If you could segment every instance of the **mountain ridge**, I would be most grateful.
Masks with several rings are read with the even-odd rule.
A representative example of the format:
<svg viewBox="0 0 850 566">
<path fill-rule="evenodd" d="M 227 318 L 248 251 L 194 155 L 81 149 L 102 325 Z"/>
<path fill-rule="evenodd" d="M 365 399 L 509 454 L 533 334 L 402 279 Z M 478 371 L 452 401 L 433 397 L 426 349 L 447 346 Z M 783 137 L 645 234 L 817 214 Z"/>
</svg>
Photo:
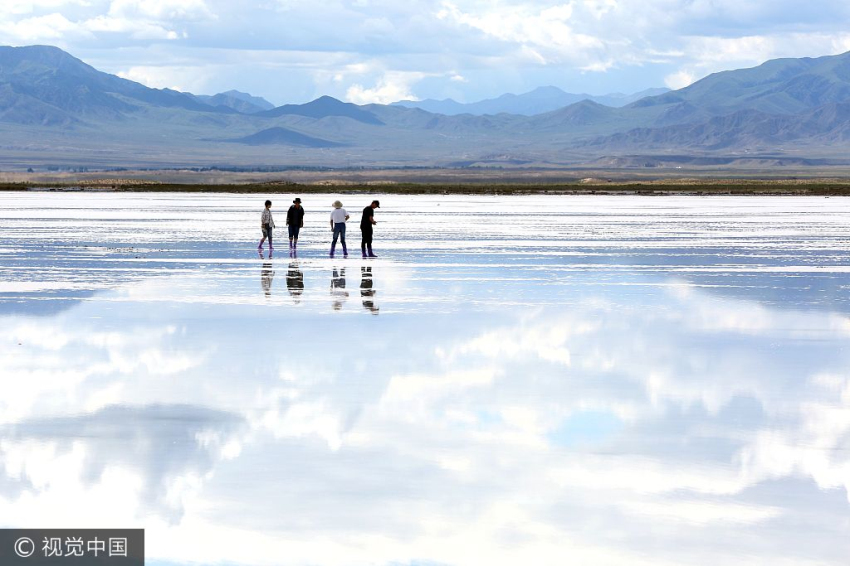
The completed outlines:
<svg viewBox="0 0 850 566">
<path fill-rule="evenodd" d="M 591 162 L 603 155 L 668 154 L 685 150 L 702 156 L 734 152 L 806 153 L 805 157 L 834 156 L 850 149 L 850 53 L 814 58 L 772 60 L 756 67 L 712 74 L 683 89 L 646 97 L 621 107 L 611 107 L 587 99 L 540 114 L 440 114 L 401 105 L 355 105 L 325 95 L 307 103 L 266 108 L 261 99 L 235 90 L 206 97 L 164 89 L 154 89 L 98 70 L 55 47 L 31 46 L 22 48 L 0 47 L 0 144 L 15 151 L 2 163 L 23 164 L 53 162 L 118 165 L 137 162 L 147 167 L 193 163 L 249 163 L 330 166 L 408 165 L 547 166 Z M 537 93 L 544 97 L 558 93 L 545 86 Z"/>
<path fill-rule="evenodd" d="M 405 100 L 392 103 L 394 105 L 410 108 L 417 108 L 430 112 L 452 116 L 461 114 L 484 115 L 493 115 L 503 113 L 531 116 L 550 112 L 586 100 L 611 107 L 621 107 L 646 96 L 653 96 L 670 90 L 665 88 L 653 88 L 630 94 L 615 93 L 604 95 L 598 95 L 568 93 L 555 86 L 543 86 L 522 94 L 507 93 L 500 96 L 471 103 L 461 103 L 449 98 L 440 100 L 428 99 L 419 101 Z"/>
</svg>

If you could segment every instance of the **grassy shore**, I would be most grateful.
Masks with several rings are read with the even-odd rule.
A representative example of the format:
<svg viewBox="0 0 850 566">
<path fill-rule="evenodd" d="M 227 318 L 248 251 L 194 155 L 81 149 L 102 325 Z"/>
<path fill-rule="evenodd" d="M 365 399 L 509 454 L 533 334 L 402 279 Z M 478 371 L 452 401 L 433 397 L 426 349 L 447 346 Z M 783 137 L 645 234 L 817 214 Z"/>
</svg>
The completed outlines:
<svg viewBox="0 0 850 566">
<path fill-rule="evenodd" d="M 0 184 L 0 191 L 35 191 L 138 192 L 223 193 L 271 195 L 276 194 L 318 194 L 325 193 L 348 194 L 448 194 L 503 195 L 518 194 L 589 195 L 595 194 L 606 195 L 626 194 L 631 195 L 783 195 L 850 196 L 850 180 L 825 181 L 755 181 L 725 180 L 664 181 L 609 183 L 508 183 L 504 184 L 386 183 L 305 184 L 286 182 L 203 184 L 148 182 L 135 180 L 100 180 L 96 181 L 47 183 L 25 182 Z"/>
</svg>

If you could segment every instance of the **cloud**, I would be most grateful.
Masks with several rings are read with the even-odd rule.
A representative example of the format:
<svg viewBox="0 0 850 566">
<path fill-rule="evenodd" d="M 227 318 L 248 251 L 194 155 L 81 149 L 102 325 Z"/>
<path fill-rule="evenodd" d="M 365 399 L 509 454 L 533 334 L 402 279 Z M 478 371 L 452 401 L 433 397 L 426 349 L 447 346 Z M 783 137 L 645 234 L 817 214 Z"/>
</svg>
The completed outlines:
<svg viewBox="0 0 850 566">
<path fill-rule="evenodd" d="M 368 104 L 372 103 L 387 104 L 401 100 L 418 100 L 411 90 L 411 85 L 425 77 L 425 73 L 407 72 L 385 72 L 373 87 L 369 88 L 364 87 L 360 84 L 352 84 L 346 92 L 346 99 L 356 104 Z"/>
<path fill-rule="evenodd" d="M 85 31 L 81 26 L 69 20 L 59 13 L 55 13 L 47 15 L 28 18 L 16 21 L 5 26 L 3 33 L 20 41 L 30 42 L 39 42 L 47 40 L 63 40 L 72 35 L 84 35 Z"/>
<path fill-rule="evenodd" d="M 109 9 L 109 15 L 124 18 L 140 18 L 157 21 L 172 21 L 176 20 L 185 21 L 210 19 L 214 17 L 212 12 L 204 0 L 112 0 Z"/>
<path fill-rule="evenodd" d="M 87 6 L 91 3 L 87 0 L 4 0 L 0 5 L 0 15 L 19 14 L 29 14 L 46 10 L 54 11 L 61 8 L 69 6 Z"/>
<path fill-rule="evenodd" d="M 829 55 L 850 50 L 850 35 L 838 24 L 850 18 L 846 3 L 828 0 L 813 10 L 788 0 L 741 2 L 726 0 L 570 0 L 502 0 L 494 3 L 469 0 L 391 2 L 384 0 L 349 2 L 330 0 L 320 6 L 301 0 L 264 0 L 246 5 L 218 0 L 13 0 L 0 6 L 0 41 L 16 45 L 36 43 L 56 44 L 112 70 L 163 65 L 153 59 L 179 44 L 187 60 L 176 67 L 216 68 L 209 83 L 217 90 L 248 89 L 278 102 L 301 102 L 326 94 L 363 102 L 452 97 L 469 101 L 551 84 L 575 92 L 631 92 L 661 85 L 683 85 L 688 74 L 696 80 L 715 71 L 759 64 L 772 57 Z M 346 76 L 345 66 L 367 63 L 373 71 L 334 82 L 331 77 Z M 219 58 L 224 51 L 252 64 L 222 65 Z M 427 75 L 422 79 L 404 80 L 383 74 L 388 72 Z M 316 63 L 295 62 L 303 54 L 313 57 Z"/>
<path fill-rule="evenodd" d="M 695 82 L 696 78 L 693 73 L 683 70 L 667 76 L 664 81 L 667 87 L 673 90 L 677 90 L 686 87 Z"/>
<path fill-rule="evenodd" d="M 152 88 L 167 88 L 180 91 L 201 93 L 207 91 L 206 86 L 208 82 L 208 74 L 205 69 L 194 67 L 166 66 L 136 66 L 117 73 L 120 77 L 140 83 Z"/>
<path fill-rule="evenodd" d="M 80 27 L 90 32 L 97 33 L 126 34 L 133 39 L 150 40 L 164 39 L 169 40 L 179 39 L 180 35 L 176 31 L 168 29 L 152 22 L 125 17 L 99 16 L 81 23 Z"/>
<path fill-rule="evenodd" d="M 605 47 L 604 43 L 600 38 L 574 31 L 571 21 L 573 17 L 573 3 L 561 4 L 539 9 L 524 5 L 496 4 L 485 9 L 465 11 L 452 2 L 444 2 L 442 8 L 437 14 L 437 18 L 480 31 L 486 36 L 515 45 L 519 48 L 528 48 L 542 64 L 561 62 L 565 60 L 577 61 Z"/>
</svg>

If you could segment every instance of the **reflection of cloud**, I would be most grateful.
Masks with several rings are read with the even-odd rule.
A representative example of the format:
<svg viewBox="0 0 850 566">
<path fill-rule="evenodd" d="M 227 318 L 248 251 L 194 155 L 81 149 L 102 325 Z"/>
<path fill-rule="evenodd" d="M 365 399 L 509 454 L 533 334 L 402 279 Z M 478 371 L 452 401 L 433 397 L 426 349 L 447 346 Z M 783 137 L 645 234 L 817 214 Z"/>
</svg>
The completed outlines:
<svg viewBox="0 0 850 566">
<path fill-rule="evenodd" d="M 205 355 L 202 351 L 192 355 L 184 352 L 165 349 L 162 343 L 180 330 L 172 325 L 156 328 L 151 327 L 109 330 L 98 329 L 85 325 L 64 326 L 45 324 L 41 320 L 24 319 L 17 324 L 6 324 L 0 331 L 0 339 L 16 346 L 16 355 L 0 357 L 0 374 L 11 377 L 0 383 L 0 424 L 18 421 L 33 414 L 50 414 L 51 408 L 66 409 L 70 399 L 73 407 L 94 410 L 112 402 L 124 385 L 118 376 L 143 375 L 152 380 L 176 375 L 203 364 Z"/>
<path fill-rule="evenodd" d="M 63 490 L 77 481 L 86 492 L 108 482 L 109 478 L 127 478 L 128 482 L 122 500 L 132 503 L 131 510 L 138 513 L 156 512 L 176 522 L 182 513 L 182 500 L 185 490 L 203 483 L 218 460 L 234 456 L 230 437 L 241 426 L 241 419 L 233 414 L 184 405 L 139 407 L 112 406 L 87 415 L 24 421 L 0 428 L 0 453 L 6 477 L 25 481 L 7 499 L 14 500 L 23 496 L 34 499 L 34 504 L 68 496 Z M 76 510 L 84 514 L 85 508 Z"/>
<path fill-rule="evenodd" d="M 3 366 L 27 369 L 29 378 L 61 370 L 70 384 L 53 395 L 46 386 L 0 430 L 5 476 L 0 488 L 49 511 L 83 491 L 100 503 L 95 512 L 110 516 L 104 503 L 123 481 L 130 488 L 121 503 L 144 517 L 166 516 L 173 524 L 154 522 L 152 554 L 164 559 L 276 564 L 278 556 L 319 564 L 436 562 L 456 565 L 561 563 L 565 553 L 587 564 L 735 564 L 734 556 L 757 556 L 767 562 L 816 560 L 840 565 L 842 547 L 826 544 L 813 549 L 782 533 L 815 528 L 797 517 L 794 497 L 753 495 L 773 482 L 797 481 L 802 488 L 846 489 L 850 424 L 845 316 L 780 309 L 676 286 L 629 292 L 601 285 L 568 305 L 533 311 L 522 305 L 479 310 L 462 305 L 447 315 L 414 306 L 385 317 L 323 316 L 327 310 L 327 270 L 315 292 L 326 310 L 319 314 L 286 304 L 288 310 L 240 304 L 237 316 L 231 304 L 173 302 L 132 327 L 79 336 L 80 322 L 115 305 L 93 302 L 56 320 L 7 324 L 0 337 L 24 340 L 23 360 Z M 840 493 L 842 506 L 824 511 L 825 541 L 838 540 L 846 494 Z M 153 373 L 206 344 L 227 344 L 186 358 L 193 363 L 174 373 Z M 245 293 L 257 294 L 256 266 L 246 272 Z M 14 516 L 22 502 L 0 499 L 2 516 Z M 392 292 L 380 272 L 375 282 L 392 306 Z M 0 402 L 23 387 L 1 383 Z M 311 292 L 310 265 L 295 278 Z M 88 403 L 97 411 L 88 416 L 50 417 L 78 413 Z M 255 329 L 268 327 L 276 332 L 259 340 Z M 765 536 L 783 540 L 765 549 Z M 153 292 L 135 296 L 143 307 Z M 731 540 L 727 548 L 717 549 L 716 540 Z"/>
</svg>

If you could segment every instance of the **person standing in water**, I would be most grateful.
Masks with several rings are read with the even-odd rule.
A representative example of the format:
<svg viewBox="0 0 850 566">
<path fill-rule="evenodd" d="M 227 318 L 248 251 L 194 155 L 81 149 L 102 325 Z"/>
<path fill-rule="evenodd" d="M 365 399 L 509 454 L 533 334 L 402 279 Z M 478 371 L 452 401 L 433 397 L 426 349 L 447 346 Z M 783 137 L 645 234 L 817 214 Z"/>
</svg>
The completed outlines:
<svg viewBox="0 0 850 566">
<path fill-rule="evenodd" d="M 346 231 L 346 222 L 350 217 L 342 206 L 341 202 L 337 200 L 332 205 L 334 209 L 331 213 L 330 218 L 330 223 L 333 234 L 332 244 L 330 250 L 330 257 L 334 258 L 335 249 L 338 239 L 340 239 L 343 251 L 344 257 L 348 257 L 345 235 Z"/>
<path fill-rule="evenodd" d="M 361 243 L 362 257 L 377 257 L 373 252 L 372 247 L 373 229 L 373 225 L 377 224 L 374 218 L 374 208 L 380 208 L 379 200 L 373 200 L 371 204 L 364 208 L 362 215 L 360 226 L 362 237 Z M 367 254 L 368 247 L 368 256 Z"/>
<path fill-rule="evenodd" d="M 263 250 L 263 244 L 267 238 L 268 239 L 270 252 L 273 252 L 272 236 L 273 230 L 275 226 L 271 211 L 272 202 L 269 200 L 265 200 L 265 208 L 262 213 L 261 218 L 261 223 L 262 237 L 258 246 L 258 250 L 261 254 Z"/>
<path fill-rule="evenodd" d="M 290 248 L 294 251 L 297 247 L 297 243 L 299 235 L 300 229 L 303 228 L 303 223 L 305 212 L 301 205 L 301 198 L 295 198 L 287 213 L 287 218 L 286 222 L 288 229 L 290 244 Z"/>
</svg>

